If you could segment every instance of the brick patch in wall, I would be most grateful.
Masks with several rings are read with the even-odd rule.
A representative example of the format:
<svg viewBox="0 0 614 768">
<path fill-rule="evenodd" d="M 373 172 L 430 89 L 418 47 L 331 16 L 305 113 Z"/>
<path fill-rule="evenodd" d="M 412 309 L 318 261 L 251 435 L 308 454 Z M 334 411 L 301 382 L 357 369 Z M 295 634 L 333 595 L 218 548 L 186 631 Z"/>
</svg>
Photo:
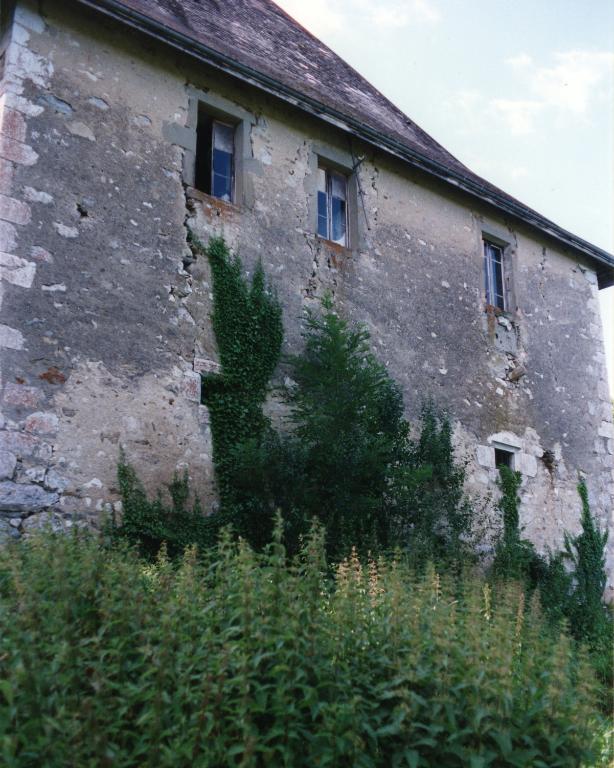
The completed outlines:
<svg viewBox="0 0 614 768">
<path fill-rule="evenodd" d="M 43 442 L 37 437 L 31 434 L 19 431 L 4 431 L 0 433 L 0 450 L 4 450 L 12 453 L 21 459 L 30 457 L 40 459 L 51 458 L 51 446 Z"/>
<path fill-rule="evenodd" d="M 185 371 L 182 383 L 182 390 L 188 400 L 200 403 L 201 397 L 201 377 L 199 373 L 192 371 Z"/>
<path fill-rule="evenodd" d="M 9 253 L 16 249 L 17 241 L 17 230 L 13 224 L 0 220 L 0 252 Z"/>
<path fill-rule="evenodd" d="M 9 382 L 5 385 L 3 401 L 6 404 L 19 407 L 36 408 L 44 398 L 44 394 L 42 388 L 22 385 Z"/>
<path fill-rule="evenodd" d="M 0 114 L 0 134 L 10 139 L 23 143 L 26 141 L 26 122 L 23 114 L 15 110 L 6 107 Z"/>
<path fill-rule="evenodd" d="M 11 191 L 13 179 L 13 163 L 4 159 L 0 159 L 0 193 L 7 194 Z"/>
<path fill-rule="evenodd" d="M 221 370 L 221 366 L 219 363 L 209 359 L 196 357 L 195 356 L 193 366 L 194 372 L 199 373 L 219 373 Z"/>
<path fill-rule="evenodd" d="M 46 412 L 36 412 L 29 415 L 25 421 L 24 428 L 26 432 L 41 434 L 51 434 L 57 432 L 59 424 L 58 418 L 54 413 Z"/>
</svg>

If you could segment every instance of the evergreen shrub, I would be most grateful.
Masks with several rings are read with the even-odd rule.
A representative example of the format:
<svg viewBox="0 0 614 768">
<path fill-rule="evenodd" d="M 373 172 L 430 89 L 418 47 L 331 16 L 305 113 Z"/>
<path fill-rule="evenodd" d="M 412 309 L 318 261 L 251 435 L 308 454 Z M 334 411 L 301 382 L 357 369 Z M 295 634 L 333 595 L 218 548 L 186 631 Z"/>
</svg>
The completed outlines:
<svg viewBox="0 0 614 768">
<path fill-rule="evenodd" d="M 537 588 L 551 627 L 565 627 L 574 639 L 588 648 L 591 662 L 601 683 L 601 700 L 604 710 L 611 712 L 614 704 L 614 616 L 612 610 L 603 600 L 607 577 L 605 567 L 605 550 L 608 532 L 601 532 L 590 510 L 587 487 L 583 479 L 577 486 L 582 505 L 581 532 L 575 537 L 566 532 L 564 550 L 542 556 L 537 553 L 532 543 L 521 536 L 519 514 L 521 474 L 501 465 L 499 480 L 501 495 L 498 505 L 503 517 L 503 529 L 495 547 L 495 556 L 491 569 L 491 576 L 497 581 L 517 580 L 531 591 Z"/>
<path fill-rule="evenodd" d="M 551 600 L 552 609 L 566 620 L 572 635 L 576 640 L 585 644 L 589 648 L 591 661 L 602 684 L 602 698 L 604 706 L 610 712 L 614 711 L 614 615 L 611 607 L 604 604 L 604 592 L 607 580 L 605 551 L 608 535 L 607 531 L 602 532 L 590 509 L 587 485 L 582 479 L 577 486 L 582 505 L 580 534 L 573 536 L 565 532 L 565 550 L 550 560 L 546 584 L 546 590 L 542 589 L 542 598 L 546 606 Z M 567 561 L 569 568 L 566 581 L 561 580 L 556 589 L 547 591 L 556 577 L 556 561 Z"/>
<path fill-rule="evenodd" d="M 574 650 L 565 635 L 555 638 L 546 630 L 537 602 L 525 607 L 523 591 L 515 584 L 500 585 L 493 594 L 481 579 L 441 577 L 431 568 L 418 577 L 401 562 L 385 558 L 364 565 L 352 554 L 327 576 L 322 530 L 311 531 L 299 556 L 288 566 L 279 525 L 273 542 L 261 554 L 225 535 L 216 549 L 199 557 L 189 548 L 176 566 L 162 552 L 153 564 L 122 545 L 108 550 L 92 538 L 47 535 L 0 551 L 0 763 L 7 768 L 85 766 L 180 768 L 287 766 L 455 768 L 498 766 L 554 766 L 574 768 L 592 763 L 597 747 L 595 735 L 603 724 L 594 708 L 593 677 L 582 653 Z"/>
<path fill-rule="evenodd" d="M 282 510 L 285 522 L 285 544 L 293 553 L 315 518 L 325 526 L 328 558 L 336 562 L 357 545 L 361 554 L 386 552 L 401 546 L 417 565 L 433 560 L 442 565 L 472 561 L 472 543 L 476 530 L 476 510 L 464 492 L 465 468 L 454 456 L 450 419 L 431 404 L 424 406 L 418 436 L 411 437 L 400 390 L 385 368 L 372 353 L 368 331 L 360 324 L 352 324 L 337 314 L 330 299 L 324 299 L 320 313 L 309 312 L 306 317 L 304 351 L 288 359 L 291 384 L 282 392 L 289 412 L 285 431 L 266 430 L 263 437 L 235 446 L 233 486 L 246 502 L 256 531 L 247 535 L 251 543 L 258 544 L 257 531 L 270 530 L 276 510 Z"/>
</svg>

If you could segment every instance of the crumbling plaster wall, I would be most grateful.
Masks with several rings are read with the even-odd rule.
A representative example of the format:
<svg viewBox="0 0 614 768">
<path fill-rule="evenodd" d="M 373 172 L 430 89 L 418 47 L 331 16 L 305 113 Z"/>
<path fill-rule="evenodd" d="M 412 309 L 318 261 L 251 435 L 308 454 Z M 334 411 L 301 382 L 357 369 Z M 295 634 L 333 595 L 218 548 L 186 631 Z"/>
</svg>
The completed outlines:
<svg viewBox="0 0 614 768">
<path fill-rule="evenodd" d="M 483 494 L 495 491 L 494 441 L 514 446 L 524 477 L 522 520 L 537 545 L 559 544 L 563 528 L 574 530 L 578 521 L 577 472 L 586 473 L 595 509 L 604 521 L 612 509 L 614 446 L 594 272 L 587 264 L 484 207 L 376 152 L 262 94 L 125 33 L 85 12 L 59 10 L 57 2 L 43 1 L 41 14 L 20 3 L 9 64 L 3 126 L 21 125 L 21 134 L 11 140 L 3 127 L 2 178 L 8 203 L 0 210 L 3 260 L 3 393 L 5 471 L 0 500 L 16 534 L 30 524 L 20 517 L 27 493 L 36 495 L 37 510 L 56 509 L 61 517 L 97 511 L 117 498 L 114 476 L 119 444 L 123 444 L 151 491 L 169 478 L 176 467 L 187 466 L 198 493 L 211 500 L 212 474 L 206 409 L 198 403 L 199 371 L 216 368 L 216 351 L 209 321 L 211 302 L 209 269 L 201 258 L 193 262 L 186 244 L 186 224 L 203 238 L 222 233 L 250 268 L 261 259 L 283 302 L 288 348 L 299 348 L 302 313 L 327 291 L 332 292 L 341 312 L 368 325 L 376 353 L 403 387 L 409 417 L 416 417 L 426 395 L 450 410 L 457 422 L 457 441 L 469 460 L 471 487 Z M 223 96 L 249 114 L 249 160 L 242 172 L 242 199 L 227 205 L 184 186 L 181 162 L 193 148 L 189 98 L 193 88 Z M 358 163 L 353 248 L 332 247 L 314 236 L 316 153 L 329 152 Z M 515 306 L 505 317 L 487 313 L 482 295 L 482 231 L 504 233 L 513 269 Z"/>
<path fill-rule="evenodd" d="M 129 36 L 102 28 L 97 20 L 55 3 L 18 4 L 2 95 L 2 180 L 0 254 L 3 281 L 2 328 L 3 430 L 0 435 L 3 476 L 0 489 L 3 529 L 16 535 L 51 518 L 54 526 L 70 522 L 73 515 L 99 517 L 103 504 L 117 500 L 115 471 L 121 444 L 150 489 L 169 479 L 174 469 L 188 466 L 198 491 L 211 490 L 210 436 L 199 393 L 200 377 L 194 370 L 194 339 L 201 332 L 183 300 L 192 291 L 192 279 L 182 266 L 186 255 L 185 202 L 180 174 L 182 151 L 162 137 L 163 124 L 181 119 L 186 100 L 183 75 L 156 50 L 144 48 L 134 57 Z M 198 292 L 208 301 L 206 288 Z"/>
</svg>

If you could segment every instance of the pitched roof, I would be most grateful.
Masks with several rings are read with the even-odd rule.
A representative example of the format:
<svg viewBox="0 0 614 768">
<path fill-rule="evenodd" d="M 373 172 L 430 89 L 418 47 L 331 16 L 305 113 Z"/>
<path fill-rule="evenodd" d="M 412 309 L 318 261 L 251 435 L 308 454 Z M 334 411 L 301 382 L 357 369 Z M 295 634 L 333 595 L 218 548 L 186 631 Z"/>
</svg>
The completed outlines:
<svg viewBox="0 0 614 768">
<path fill-rule="evenodd" d="M 526 222 L 552 237 L 596 260 L 600 284 L 604 286 L 614 283 L 614 256 L 568 232 L 472 172 L 387 99 L 355 70 L 270 0 L 79 0 L 146 32 L 274 94 L 409 162 L 413 165 Z"/>
</svg>

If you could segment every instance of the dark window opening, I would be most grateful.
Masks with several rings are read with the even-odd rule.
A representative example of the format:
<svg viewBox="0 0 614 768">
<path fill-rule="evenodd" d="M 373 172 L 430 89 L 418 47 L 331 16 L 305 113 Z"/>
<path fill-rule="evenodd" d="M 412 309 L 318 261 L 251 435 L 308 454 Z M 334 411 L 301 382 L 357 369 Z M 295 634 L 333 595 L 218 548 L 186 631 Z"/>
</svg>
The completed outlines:
<svg viewBox="0 0 614 768">
<path fill-rule="evenodd" d="M 233 202 L 235 141 L 235 126 L 213 118 L 200 108 L 198 117 L 197 130 L 195 180 L 195 187 L 204 192 L 227 202 Z"/>
<path fill-rule="evenodd" d="M 5 51 L 0 54 L 0 80 L 2 80 L 4 76 L 5 71 L 6 57 L 6 51 Z"/>
<path fill-rule="evenodd" d="M 485 285 L 485 293 L 487 303 L 502 310 L 505 310 L 504 280 L 503 269 L 503 248 L 488 241 L 484 241 L 484 263 Z"/>
<path fill-rule="evenodd" d="M 514 455 L 513 451 L 509 451 L 505 449 L 495 448 L 495 465 L 498 469 L 502 466 L 504 466 L 511 470 L 514 470 L 513 463 L 513 459 Z"/>
<path fill-rule="evenodd" d="M 347 177 L 339 172 L 320 167 L 318 171 L 318 213 L 317 232 L 319 236 L 344 246 L 348 246 L 347 205 Z"/>
</svg>

